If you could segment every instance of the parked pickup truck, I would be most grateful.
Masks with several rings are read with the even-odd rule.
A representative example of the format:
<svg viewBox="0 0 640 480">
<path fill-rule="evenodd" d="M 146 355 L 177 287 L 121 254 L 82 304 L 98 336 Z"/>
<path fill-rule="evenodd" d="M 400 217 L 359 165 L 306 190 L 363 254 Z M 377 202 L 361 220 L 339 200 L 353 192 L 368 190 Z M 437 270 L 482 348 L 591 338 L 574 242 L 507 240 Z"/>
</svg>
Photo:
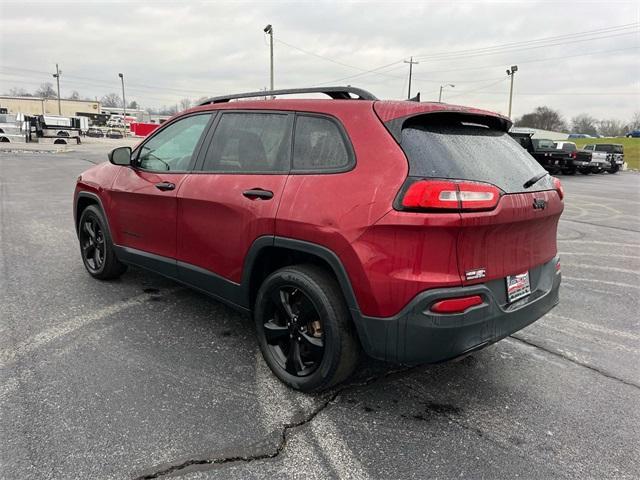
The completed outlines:
<svg viewBox="0 0 640 480">
<path fill-rule="evenodd" d="M 584 150 L 594 153 L 592 154 L 605 154 L 608 156 L 607 163 L 604 169 L 610 173 L 615 173 L 624 165 L 624 152 L 623 145 L 619 144 L 588 144 L 583 147 Z"/>
<path fill-rule="evenodd" d="M 532 139 L 532 133 L 510 132 L 509 134 L 538 161 L 540 165 L 552 174 L 573 169 L 573 160 L 569 154 L 561 150 L 556 149 L 553 140 L 543 139 Z"/>
<path fill-rule="evenodd" d="M 564 169 L 563 173 L 572 175 L 579 171 L 582 173 L 589 173 L 594 166 L 592 153 L 585 150 L 578 149 L 575 143 L 564 141 L 559 141 L 554 143 L 556 149 L 561 150 L 569 154 L 569 155 L 573 161 L 573 165 Z M 595 165 L 599 165 L 597 158 Z"/>
</svg>

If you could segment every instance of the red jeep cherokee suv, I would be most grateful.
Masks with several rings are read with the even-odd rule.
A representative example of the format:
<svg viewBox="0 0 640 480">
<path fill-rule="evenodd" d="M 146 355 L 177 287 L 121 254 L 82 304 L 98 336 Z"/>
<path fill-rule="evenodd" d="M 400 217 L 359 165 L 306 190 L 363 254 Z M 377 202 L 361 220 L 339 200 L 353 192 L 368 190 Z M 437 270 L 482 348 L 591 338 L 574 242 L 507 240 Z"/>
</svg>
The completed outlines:
<svg viewBox="0 0 640 480">
<path fill-rule="evenodd" d="M 95 279 L 110 279 L 121 275 L 128 264 L 150 269 L 254 315 L 261 352 L 272 371 L 289 386 L 306 391 L 319 391 L 345 380 L 354 369 L 361 349 L 377 359 L 411 364 L 452 359 L 491 344 L 537 320 L 559 302 L 560 268 L 556 242 L 557 224 L 563 209 L 563 187 L 508 135 L 510 120 L 492 112 L 444 104 L 378 100 L 367 91 L 351 87 L 267 91 L 271 95 L 323 93 L 330 99 L 248 99 L 263 96 L 264 92 L 213 98 L 170 119 L 132 150 L 124 146 L 111 151 L 108 162 L 92 167 L 79 177 L 74 197 L 74 213 L 84 266 Z"/>
</svg>

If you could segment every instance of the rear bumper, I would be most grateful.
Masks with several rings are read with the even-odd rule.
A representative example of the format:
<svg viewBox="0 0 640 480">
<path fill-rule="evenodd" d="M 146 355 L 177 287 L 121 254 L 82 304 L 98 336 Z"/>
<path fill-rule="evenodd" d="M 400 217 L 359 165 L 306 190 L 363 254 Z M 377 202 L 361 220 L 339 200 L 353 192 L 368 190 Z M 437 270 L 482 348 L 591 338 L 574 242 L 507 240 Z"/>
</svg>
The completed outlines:
<svg viewBox="0 0 640 480">
<path fill-rule="evenodd" d="M 548 312 L 558 303 L 561 275 L 555 271 L 558 256 L 545 264 L 530 270 L 531 295 L 508 306 L 506 299 L 506 288 L 504 278 L 473 286 L 430 290 L 417 295 L 397 316 L 386 318 L 358 316 L 356 322 L 364 350 L 372 357 L 383 360 L 410 364 L 439 362 L 455 358 L 493 343 L 529 325 Z M 437 300 L 479 294 L 485 302 L 460 314 L 435 314 L 428 308 Z"/>
</svg>

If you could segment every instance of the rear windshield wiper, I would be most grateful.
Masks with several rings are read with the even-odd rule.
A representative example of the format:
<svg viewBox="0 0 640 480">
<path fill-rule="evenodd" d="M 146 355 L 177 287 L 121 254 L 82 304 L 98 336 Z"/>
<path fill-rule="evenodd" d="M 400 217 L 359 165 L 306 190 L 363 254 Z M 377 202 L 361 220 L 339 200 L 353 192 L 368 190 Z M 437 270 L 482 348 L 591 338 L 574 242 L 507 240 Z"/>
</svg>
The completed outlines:
<svg viewBox="0 0 640 480">
<path fill-rule="evenodd" d="M 523 188 L 527 189 L 528 188 L 532 186 L 547 175 L 548 175 L 548 172 L 543 172 L 545 173 L 538 174 L 533 177 L 527 181 L 523 184 Z"/>
</svg>

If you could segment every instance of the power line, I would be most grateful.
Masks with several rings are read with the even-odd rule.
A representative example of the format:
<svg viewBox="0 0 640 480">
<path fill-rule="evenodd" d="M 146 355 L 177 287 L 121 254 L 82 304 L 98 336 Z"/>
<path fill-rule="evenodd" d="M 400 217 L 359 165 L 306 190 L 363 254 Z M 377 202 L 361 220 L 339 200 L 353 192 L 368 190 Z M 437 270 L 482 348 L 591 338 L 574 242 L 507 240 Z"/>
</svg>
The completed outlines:
<svg viewBox="0 0 640 480">
<path fill-rule="evenodd" d="M 546 44 L 505 49 L 499 51 L 463 54 L 447 57 L 440 57 L 436 59 L 431 59 L 430 62 L 433 62 L 445 60 L 454 60 L 479 57 L 480 56 L 498 55 L 529 50 L 580 43 L 630 35 L 637 34 L 637 32 L 633 31 L 600 36 L 598 37 L 578 39 Z M 422 61 L 424 59 L 420 57 Z"/>
<path fill-rule="evenodd" d="M 597 55 L 625 51 L 636 50 L 640 49 L 640 46 L 634 46 L 620 49 L 616 49 L 572 55 L 565 55 L 553 57 L 547 57 L 539 59 L 521 61 L 516 59 L 517 64 L 523 64 L 536 63 L 557 60 L 565 60 L 580 57 Z M 498 63 L 496 64 L 486 65 L 478 67 L 467 67 L 442 70 L 435 70 L 426 73 L 444 73 L 475 70 L 485 70 L 494 67 L 504 67 L 505 63 Z"/>
<path fill-rule="evenodd" d="M 176 88 L 163 86 L 134 83 L 128 83 L 127 84 L 138 89 L 171 91 L 178 93 L 186 94 L 190 95 L 195 93 L 204 94 L 211 94 L 211 90 L 176 89 Z M 94 85 L 108 87 L 113 86 L 115 82 L 111 82 L 93 78 L 69 74 L 65 74 L 65 79 L 75 79 L 84 81 L 82 82 L 74 82 L 89 85 Z M 10 70 L 41 74 L 47 76 L 51 73 L 42 71 L 10 66 L 0 66 L 0 70 Z"/>
<path fill-rule="evenodd" d="M 425 59 L 430 59 L 440 57 L 447 57 L 462 54 L 476 53 L 498 49 L 513 47 L 557 40 L 567 38 L 572 38 L 588 35 L 594 35 L 606 33 L 640 27 L 640 23 L 635 23 L 625 24 L 597 29 L 554 36 L 508 43 L 481 48 L 442 52 L 425 55 L 416 56 L 416 58 Z"/>
<path fill-rule="evenodd" d="M 448 96 L 449 99 L 454 98 L 456 98 L 480 91 L 498 84 L 505 81 L 508 77 L 501 77 L 500 79 L 496 81 L 472 90 L 460 92 L 453 95 Z M 501 93 L 504 95 L 504 92 Z"/>
<path fill-rule="evenodd" d="M 468 58 L 505 53 L 555 46 L 592 41 L 633 34 L 637 31 L 625 32 L 620 31 L 637 28 L 640 23 L 631 23 L 592 30 L 537 39 L 510 43 L 476 49 L 451 52 L 445 52 L 415 57 L 421 59 L 432 59 L 436 61 L 451 59 Z M 328 57 L 296 46 L 287 42 L 278 39 L 277 41 L 291 48 L 301 52 L 330 62 L 339 65 L 361 71 L 361 73 L 345 77 L 329 82 L 320 83 L 320 85 L 352 79 L 367 74 L 375 74 L 399 79 L 404 77 L 381 71 L 387 67 L 402 63 L 402 60 L 372 69 L 367 69 Z M 568 38 L 571 40 L 541 45 L 530 46 L 531 44 L 551 41 Z M 575 39 L 576 36 L 599 35 L 592 38 Z M 439 83 L 445 80 L 432 80 L 420 79 Z M 613 33 L 610 35 L 602 35 L 606 33 Z M 512 48 L 520 46 L 520 48 Z"/>
</svg>

